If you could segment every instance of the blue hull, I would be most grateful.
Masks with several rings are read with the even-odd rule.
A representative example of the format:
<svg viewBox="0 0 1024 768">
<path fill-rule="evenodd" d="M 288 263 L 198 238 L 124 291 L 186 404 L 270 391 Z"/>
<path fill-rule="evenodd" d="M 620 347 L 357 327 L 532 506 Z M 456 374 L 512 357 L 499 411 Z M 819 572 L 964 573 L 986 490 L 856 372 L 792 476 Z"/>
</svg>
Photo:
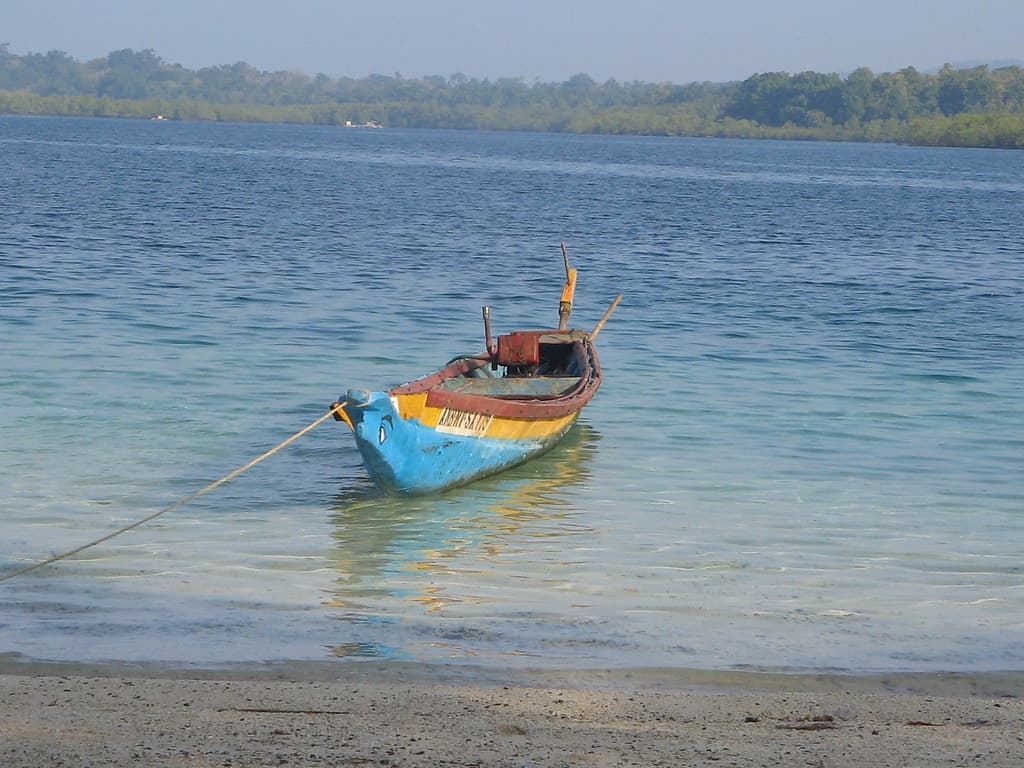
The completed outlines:
<svg viewBox="0 0 1024 768">
<path fill-rule="evenodd" d="M 415 419 L 403 419 L 397 412 L 389 394 L 385 392 L 368 392 L 368 402 L 344 405 L 344 411 L 351 421 L 357 446 L 370 475 L 381 488 L 390 492 L 411 494 L 434 492 L 460 485 L 521 463 L 547 450 L 556 444 L 572 425 L 571 421 L 562 429 L 540 438 L 522 439 L 499 439 L 441 433 Z"/>
</svg>

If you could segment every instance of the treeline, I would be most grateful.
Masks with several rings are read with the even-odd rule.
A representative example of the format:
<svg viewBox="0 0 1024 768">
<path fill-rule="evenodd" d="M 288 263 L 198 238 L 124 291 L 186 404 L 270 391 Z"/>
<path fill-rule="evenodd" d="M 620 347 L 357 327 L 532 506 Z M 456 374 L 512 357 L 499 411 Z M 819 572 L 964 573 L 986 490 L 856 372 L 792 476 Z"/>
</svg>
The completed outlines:
<svg viewBox="0 0 1024 768">
<path fill-rule="evenodd" d="M 911 68 L 876 76 L 867 68 L 859 68 L 844 79 L 838 75 L 807 72 L 798 74 L 772 73 L 754 75 L 738 85 L 725 110 L 726 114 L 735 118 L 754 120 L 765 125 L 792 124 L 807 127 L 854 124 L 879 120 L 909 120 L 916 117 L 955 116 L 967 113 L 1024 113 L 1024 69 L 1016 65 L 991 71 L 985 66 L 955 71 L 948 63 L 938 74 L 923 74 Z"/>
<path fill-rule="evenodd" d="M 714 136 L 899 142 L 934 145 L 1024 148 L 1024 69 L 1018 67 L 954 69 L 948 65 L 933 75 L 910 68 L 877 75 L 863 67 L 846 76 L 811 72 L 757 74 L 741 82 L 675 84 L 608 81 L 602 84 L 581 73 L 562 83 L 527 83 L 520 78 L 478 79 L 459 74 L 418 78 L 376 75 L 360 79 L 261 71 L 243 63 L 192 70 L 165 62 L 151 50 L 123 50 L 82 63 L 60 51 L 16 56 L 0 45 L 0 113 L 151 117 L 160 114 L 172 119 L 335 124 L 377 122 L 394 127 L 459 128 L 685 136 Z"/>
</svg>

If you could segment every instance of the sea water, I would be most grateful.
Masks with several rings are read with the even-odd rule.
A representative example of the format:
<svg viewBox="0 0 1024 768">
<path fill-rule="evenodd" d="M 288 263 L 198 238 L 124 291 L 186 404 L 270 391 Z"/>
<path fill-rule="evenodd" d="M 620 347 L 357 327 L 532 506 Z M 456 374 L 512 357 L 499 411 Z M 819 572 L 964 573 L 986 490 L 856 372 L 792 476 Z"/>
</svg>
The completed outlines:
<svg viewBox="0 0 1024 768">
<path fill-rule="evenodd" d="M 1024 664 L 1024 153 L 863 145 L 0 117 L 0 575 L 85 543 L 154 513 L 252 459 L 318 417 L 347 387 L 388 388 L 484 345 L 480 306 L 491 305 L 495 332 L 555 324 L 563 271 L 560 241 L 581 273 L 573 324 L 590 329 L 617 292 L 626 298 L 598 338 L 605 383 L 564 445 L 519 469 L 438 496 L 389 499 L 373 489 L 345 426 L 329 422 L 226 485 L 175 511 L 50 567 L 0 583 L 0 655 L 32 659 L 150 661 L 205 665 L 276 660 L 388 660 L 542 668 L 648 667 L 879 670 L 1009 670 Z"/>
</svg>

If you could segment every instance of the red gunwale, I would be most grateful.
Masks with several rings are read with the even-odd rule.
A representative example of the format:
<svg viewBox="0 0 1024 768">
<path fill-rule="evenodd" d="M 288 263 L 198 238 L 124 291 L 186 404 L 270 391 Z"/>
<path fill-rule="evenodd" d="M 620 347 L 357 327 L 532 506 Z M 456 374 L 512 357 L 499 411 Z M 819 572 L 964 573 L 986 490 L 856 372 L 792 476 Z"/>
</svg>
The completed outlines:
<svg viewBox="0 0 1024 768">
<path fill-rule="evenodd" d="M 499 417 L 523 419 L 548 419 L 564 417 L 579 412 L 592 398 L 601 384 L 601 371 L 596 351 L 587 333 L 568 331 L 543 331 L 555 335 L 569 335 L 581 373 L 578 385 L 566 393 L 553 397 L 498 398 L 443 390 L 439 388 L 444 381 L 457 377 L 489 363 L 489 356 L 485 352 L 475 357 L 460 359 L 437 371 L 418 379 L 390 390 L 389 395 L 405 395 L 427 393 L 426 405 L 433 407 L 447 408 Z"/>
</svg>

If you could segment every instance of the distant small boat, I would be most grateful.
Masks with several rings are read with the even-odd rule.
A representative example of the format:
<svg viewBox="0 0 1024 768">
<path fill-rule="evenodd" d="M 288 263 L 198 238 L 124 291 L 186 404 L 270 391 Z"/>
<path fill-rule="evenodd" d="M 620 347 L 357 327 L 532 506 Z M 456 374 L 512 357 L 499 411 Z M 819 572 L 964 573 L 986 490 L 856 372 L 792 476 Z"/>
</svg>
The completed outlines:
<svg viewBox="0 0 1024 768">
<path fill-rule="evenodd" d="M 600 387 L 602 376 L 594 339 L 622 297 L 617 296 L 593 331 L 568 329 L 577 273 L 570 264 L 563 244 L 566 278 L 559 307 L 558 329 L 522 330 L 500 336 L 492 345 L 489 307 L 483 307 L 486 350 L 478 354 L 454 358 L 438 371 L 384 392 L 350 388 L 340 401 L 333 403 L 334 418 L 349 425 L 370 476 L 384 491 L 411 494 L 435 492 L 463 484 L 519 464 L 552 448 L 566 433 Z"/>
</svg>

